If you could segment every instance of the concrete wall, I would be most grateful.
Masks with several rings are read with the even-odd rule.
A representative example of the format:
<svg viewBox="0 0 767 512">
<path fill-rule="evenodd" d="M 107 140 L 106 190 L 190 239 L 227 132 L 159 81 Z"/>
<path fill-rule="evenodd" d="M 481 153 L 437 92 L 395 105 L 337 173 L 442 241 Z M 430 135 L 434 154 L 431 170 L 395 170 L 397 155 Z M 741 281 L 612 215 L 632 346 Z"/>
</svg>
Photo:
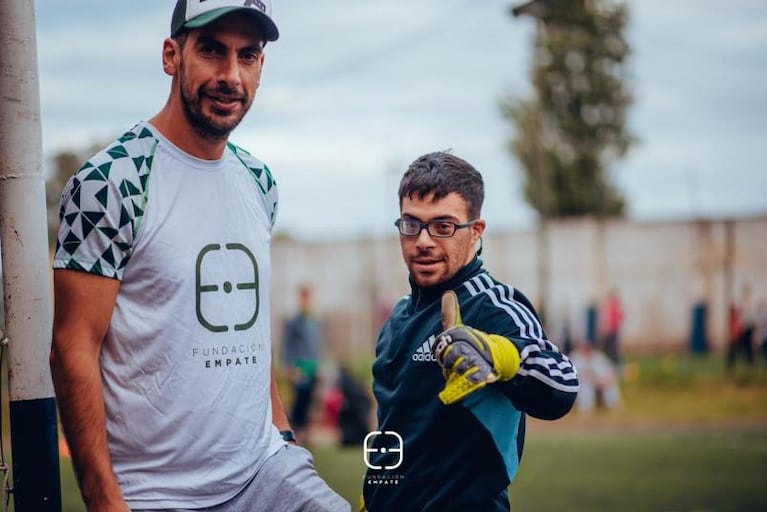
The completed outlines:
<svg viewBox="0 0 767 512">
<path fill-rule="evenodd" d="M 546 231 L 547 265 L 541 268 L 541 245 L 537 230 L 495 233 L 490 226 L 484 238 L 483 261 L 494 276 L 522 290 L 538 306 L 544 297 L 548 335 L 556 341 L 566 319 L 578 339 L 586 336 L 586 311 L 589 306 L 598 307 L 610 289 L 616 289 L 624 303 L 625 317 L 622 345 L 626 352 L 685 349 L 689 344 L 693 304 L 703 300 L 708 306 L 707 336 L 710 348 L 720 352 L 726 344 L 726 309 L 729 300 L 739 298 L 743 284 L 750 283 L 756 298 L 767 297 L 767 216 L 730 220 L 712 220 L 642 223 L 620 220 L 600 222 L 593 219 L 549 223 Z M 391 304 L 410 290 L 397 236 L 381 239 L 304 243 L 279 238 L 273 242 L 273 323 L 278 343 L 283 319 L 296 308 L 296 290 L 299 284 L 307 281 L 315 286 L 317 310 L 325 318 L 331 357 L 338 359 L 368 357 L 372 352 L 379 328 Z M 541 276 L 549 275 L 547 290 L 540 290 Z"/>
</svg>

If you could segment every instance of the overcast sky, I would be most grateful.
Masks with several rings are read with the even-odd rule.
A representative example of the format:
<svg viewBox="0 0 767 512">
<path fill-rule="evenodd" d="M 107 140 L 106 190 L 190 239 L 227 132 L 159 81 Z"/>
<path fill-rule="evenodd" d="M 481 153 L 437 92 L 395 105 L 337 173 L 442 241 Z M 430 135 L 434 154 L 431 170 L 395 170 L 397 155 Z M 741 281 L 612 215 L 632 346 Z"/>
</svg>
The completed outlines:
<svg viewBox="0 0 767 512">
<path fill-rule="evenodd" d="M 487 191 L 484 212 L 490 230 L 527 228 L 535 219 L 522 197 L 519 166 L 504 147 L 514 128 L 501 117 L 498 104 L 506 96 L 524 97 L 530 93 L 529 76 L 534 20 L 509 16 L 509 7 L 518 3 L 495 0 L 391 0 L 380 2 L 352 0 L 273 0 L 273 14 L 281 33 L 280 40 L 267 46 L 264 76 L 252 111 L 231 138 L 270 165 L 279 185 L 281 198 L 277 229 L 305 239 L 336 238 L 394 233 L 392 222 L 397 214 L 396 187 L 408 163 L 423 153 L 448 148 L 474 164 L 485 176 Z M 629 64 L 635 102 L 630 111 L 630 128 L 640 141 L 613 172 L 615 182 L 627 197 L 630 217 L 640 220 L 767 214 L 767 3 L 763 0 L 630 0 L 631 21 L 627 35 L 633 51 Z M 152 117 L 166 101 L 170 80 L 160 69 L 161 41 L 167 36 L 173 4 L 171 0 L 68 0 L 36 0 L 44 155 L 110 140 L 140 120 Z"/>
</svg>

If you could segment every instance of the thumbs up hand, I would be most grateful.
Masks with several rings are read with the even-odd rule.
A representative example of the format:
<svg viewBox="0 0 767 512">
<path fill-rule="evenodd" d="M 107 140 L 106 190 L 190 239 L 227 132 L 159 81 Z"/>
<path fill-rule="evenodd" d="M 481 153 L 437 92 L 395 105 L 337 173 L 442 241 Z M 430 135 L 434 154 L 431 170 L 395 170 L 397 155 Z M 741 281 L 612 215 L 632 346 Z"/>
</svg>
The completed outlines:
<svg viewBox="0 0 767 512">
<path fill-rule="evenodd" d="M 440 400 L 447 405 L 460 401 L 473 392 L 499 380 L 509 380 L 515 376 L 520 367 L 520 355 L 515 345 L 508 339 L 502 336 L 487 333 L 463 324 L 461 317 L 460 308 L 456 294 L 451 290 L 443 294 L 441 306 L 442 314 L 443 332 L 439 334 L 433 348 L 433 355 L 442 368 L 447 382 L 444 388 L 439 394 Z"/>
</svg>

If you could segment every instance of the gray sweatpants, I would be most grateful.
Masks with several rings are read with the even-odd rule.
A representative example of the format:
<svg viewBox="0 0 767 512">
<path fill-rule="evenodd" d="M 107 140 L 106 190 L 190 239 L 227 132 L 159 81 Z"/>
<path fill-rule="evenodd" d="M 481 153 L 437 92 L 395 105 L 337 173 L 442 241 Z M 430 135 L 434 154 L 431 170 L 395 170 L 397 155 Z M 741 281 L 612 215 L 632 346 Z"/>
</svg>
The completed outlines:
<svg viewBox="0 0 767 512">
<path fill-rule="evenodd" d="M 303 447 L 289 444 L 264 462 L 262 467 L 255 476 L 240 493 L 225 503 L 204 509 L 184 510 L 174 509 L 172 512 L 351 512 L 351 505 L 331 489 L 320 477 L 315 470 L 311 453 Z M 147 511 L 143 510 L 139 512 L 171 512 L 167 510 L 159 511 Z"/>
</svg>

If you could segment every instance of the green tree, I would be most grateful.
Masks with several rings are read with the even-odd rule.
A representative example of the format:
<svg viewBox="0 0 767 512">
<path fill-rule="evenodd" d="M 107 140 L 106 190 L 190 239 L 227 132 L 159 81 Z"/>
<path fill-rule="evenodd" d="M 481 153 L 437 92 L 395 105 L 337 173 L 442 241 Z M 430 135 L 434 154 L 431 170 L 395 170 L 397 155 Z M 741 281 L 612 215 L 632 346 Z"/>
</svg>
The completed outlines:
<svg viewBox="0 0 767 512">
<path fill-rule="evenodd" d="M 633 140 L 625 125 L 627 109 L 631 102 L 631 95 L 626 84 L 626 60 L 631 50 L 623 34 L 628 18 L 627 6 L 604 0 L 536 0 L 512 9 L 515 15 L 528 14 L 536 18 L 537 26 L 532 74 L 533 97 L 526 99 L 509 99 L 502 104 L 503 115 L 515 125 L 515 134 L 509 142 L 509 148 L 521 163 L 524 171 L 524 196 L 542 219 L 572 217 L 588 215 L 618 216 L 623 214 L 625 203 L 620 193 L 612 184 L 608 173 L 609 167 L 626 153 Z"/>
</svg>

